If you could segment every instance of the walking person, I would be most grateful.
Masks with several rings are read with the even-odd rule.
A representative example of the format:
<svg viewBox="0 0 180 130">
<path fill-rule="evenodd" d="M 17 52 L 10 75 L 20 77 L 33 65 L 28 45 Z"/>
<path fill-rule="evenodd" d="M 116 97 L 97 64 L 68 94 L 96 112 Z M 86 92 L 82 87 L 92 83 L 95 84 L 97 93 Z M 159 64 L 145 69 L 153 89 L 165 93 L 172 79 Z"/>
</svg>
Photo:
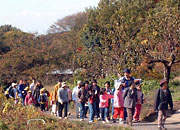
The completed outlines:
<svg viewBox="0 0 180 130">
<path fill-rule="evenodd" d="M 38 101 L 40 93 L 40 91 L 43 87 L 43 86 L 40 80 L 38 80 L 36 85 L 34 89 L 33 95 L 36 101 L 36 105 L 34 106 L 39 107 L 40 105 Z"/>
<path fill-rule="evenodd" d="M 23 85 L 23 81 L 22 78 L 19 82 L 18 89 L 17 87 L 18 91 L 18 95 L 21 99 L 24 106 L 24 103 L 25 97 L 23 96 L 24 90 L 26 87 L 24 83 Z"/>
<path fill-rule="evenodd" d="M 68 115 L 70 115 L 71 114 L 69 108 L 70 108 L 70 104 L 72 100 L 72 92 L 69 86 L 67 86 L 68 96 Z"/>
<path fill-rule="evenodd" d="M 38 100 L 39 105 L 40 103 L 40 107 L 41 111 L 45 111 L 46 103 L 48 99 L 47 98 L 47 94 L 45 93 L 46 89 L 45 88 L 41 88 L 43 89 L 40 89 L 40 94 Z"/>
<path fill-rule="evenodd" d="M 141 89 L 141 85 L 139 83 L 136 88 L 137 88 L 137 101 L 135 109 L 135 112 L 133 117 L 134 119 L 134 121 L 139 122 L 140 120 L 139 119 L 141 111 L 142 104 L 144 103 L 145 99 L 144 100 L 144 95 Z"/>
<path fill-rule="evenodd" d="M 100 120 L 100 111 L 99 107 L 100 99 L 99 100 L 100 92 L 100 88 L 97 84 L 97 80 L 95 78 L 92 83 L 93 87 L 95 91 L 95 106 L 96 110 L 95 108 L 95 114 L 97 119 Z"/>
<path fill-rule="evenodd" d="M 110 83 L 111 82 L 107 81 L 105 82 L 105 86 L 107 94 L 114 95 L 111 89 L 110 88 Z M 107 115 L 108 121 L 110 118 L 109 113 L 110 109 L 111 108 L 109 108 L 111 104 L 111 100 L 112 98 L 108 100 L 108 106 L 107 111 Z"/>
<path fill-rule="evenodd" d="M 81 82 L 80 87 L 81 87 L 78 93 L 78 98 L 80 105 L 80 121 L 83 121 L 85 117 L 85 104 L 87 101 L 87 94 L 88 92 L 85 88 L 85 83 Z"/>
<path fill-rule="evenodd" d="M 78 99 L 77 95 L 78 97 L 78 91 L 79 93 L 81 81 L 78 81 L 77 84 L 76 88 L 75 86 L 72 92 L 72 99 L 75 104 L 76 108 L 76 117 L 79 118 L 80 110 L 80 101 L 79 103 Z"/>
<path fill-rule="evenodd" d="M 136 103 L 137 101 L 137 88 L 136 90 L 135 85 L 133 81 L 129 88 L 126 88 L 123 94 L 124 103 L 124 107 L 126 107 L 128 117 L 127 124 L 130 126 L 132 126 L 133 115 L 134 115 Z"/>
<path fill-rule="evenodd" d="M 68 104 L 68 97 L 67 84 L 64 82 L 62 82 L 62 87 L 58 89 L 58 107 L 59 119 L 62 119 L 62 112 L 64 108 L 64 115 L 65 119 L 68 119 L 67 115 L 68 111 L 67 112 Z"/>
<path fill-rule="evenodd" d="M 99 106 L 101 115 L 101 119 L 103 124 L 105 123 L 109 123 L 108 114 L 109 116 L 109 110 L 108 112 L 109 104 L 109 99 L 113 98 L 114 96 L 110 94 L 108 94 L 105 88 L 101 88 L 100 91 L 100 101 Z"/>
<path fill-rule="evenodd" d="M 88 99 L 89 113 L 89 123 L 93 123 L 94 122 L 94 118 L 95 114 L 96 104 L 95 99 L 96 101 L 95 95 L 95 91 L 93 86 L 91 85 L 90 84 L 88 94 L 87 95 Z"/>
<path fill-rule="evenodd" d="M 157 111 L 158 111 L 158 129 L 161 130 L 166 130 L 166 128 L 164 127 L 167 115 L 168 105 L 168 103 L 172 111 L 173 109 L 173 103 L 171 93 L 168 87 L 168 85 L 167 80 L 161 80 L 160 83 L 160 87 L 157 91 L 156 93 L 155 100 L 154 110 Z"/>
<path fill-rule="evenodd" d="M 34 89 L 36 85 L 36 81 L 34 77 L 32 80 L 32 82 L 29 87 L 29 91 L 30 89 L 33 94 L 34 90 Z"/>
<path fill-rule="evenodd" d="M 61 77 L 58 81 L 58 83 L 54 86 L 54 90 L 51 94 L 51 100 L 52 106 L 52 110 L 51 114 L 54 115 L 58 115 L 58 98 L 57 94 L 58 96 L 57 92 L 58 94 L 58 89 L 61 88 L 62 84 L 62 80 Z"/>
<path fill-rule="evenodd" d="M 36 101 L 32 94 L 31 90 L 29 90 L 28 93 L 25 98 L 25 103 L 26 107 L 27 105 L 31 106 L 36 104 Z"/>
<path fill-rule="evenodd" d="M 85 118 L 87 118 L 88 109 L 89 109 L 88 103 L 88 99 L 85 104 Z M 89 85 L 90 87 L 89 82 L 90 81 L 85 81 L 85 88 L 88 92 L 89 90 Z"/>
</svg>

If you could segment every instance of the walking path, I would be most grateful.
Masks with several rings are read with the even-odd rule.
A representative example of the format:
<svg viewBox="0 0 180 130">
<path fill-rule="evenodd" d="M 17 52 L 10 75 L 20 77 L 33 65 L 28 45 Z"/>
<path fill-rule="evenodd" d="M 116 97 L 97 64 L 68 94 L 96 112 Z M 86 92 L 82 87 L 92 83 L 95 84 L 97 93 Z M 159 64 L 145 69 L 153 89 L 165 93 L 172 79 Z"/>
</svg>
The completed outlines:
<svg viewBox="0 0 180 130">
<path fill-rule="evenodd" d="M 167 118 L 165 126 L 168 130 L 180 130 L 180 110 L 178 110 L 177 112 L 170 117 Z M 135 130 L 157 130 L 157 121 L 153 122 L 143 122 L 133 123 L 132 129 Z M 67 117 L 69 118 L 69 120 L 79 121 L 80 120 L 76 118 L 72 115 L 71 115 Z M 113 123 L 111 120 L 110 123 L 109 123 L 105 125 L 112 126 L 116 126 L 120 125 L 117 123 Z M 120 126 L 126 127 L 130 127 L 128 125 L 124 124 Z M 88 119 L 87 118 L 84 120 L 88 122 Z M 45 113 L 49 114 L 51 113 L 47 112 Z M 98 123 L 101 123 L 101 121 L 98 121 Z"/>
</svg>

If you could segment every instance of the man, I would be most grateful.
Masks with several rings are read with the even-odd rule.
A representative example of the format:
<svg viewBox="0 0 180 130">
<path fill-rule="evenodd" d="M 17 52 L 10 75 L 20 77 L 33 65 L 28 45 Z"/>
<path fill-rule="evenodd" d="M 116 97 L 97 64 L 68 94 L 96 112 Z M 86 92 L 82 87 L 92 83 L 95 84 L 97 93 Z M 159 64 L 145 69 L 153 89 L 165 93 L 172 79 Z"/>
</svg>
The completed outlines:
<svg viewBox="0 0 180 130">
<path fill-rule="evenodd" d="M 23 102 L 22 102 L 24 106 L 24 102 L 25 99 L 23 95 L 25 87 L 26 87 L 24 84 L 23 80 L 21 79 L 19 82 L 18 89 L 17 87 L 18 91 L 18 95 L 22 100 Z"/>
<path fill-rule="evenodd" d="M 34 90 L 34 89 L 36 85 L 36 81 L 34 77 L 32 80 L 32 83 L 31 83 L 29 88 L 33 94 Z"/>
<path fill-rule="evenodd" d="M 81 81 L 78 81 L 77 84 L 76 88 L 75 86 L 72 92 L 72 99 L 76 106 L 76 117 L 79 118 L 80 108 L 80 102 L 78 100 L 78 93 L 81 87 L 81 85 L 80 87 Z"/>
<path fill-rule="evenodd" d="M 168 85 L 167 80 L 161 80 L 160 83 L 160 87 L 157 91 L 156 93 L 155 100 L 154 110 L 157 111 L 158 111 L 158 129 L 161 130 L 166 130 L 166 128 L 164 127 L 167 115 L 168 105 L 168 103 L 172 111 L 173 109 L 173 103 L 171 93 L 169 89 L 168 90 Z"/>
<path fill-rule="evenodd" d="M 67 111 L 68 107 L 68 95 L 67 86 L 65 82 L 62 82 L 62 87 L 58 89 L 58 109 L 59 113 L 58 111 L 59 115 L 59 119 L 62 119 L 62 112 L 64 108 L 64 115 L 65 119 L 68 119 L 67 116 L 68 109 Z"/>
<path fill-rule="evenodd" d="M 94 86 L 95 94 L 95 109 L 96 107 L 95 111 L 96 109 L 95 114 L 98 120 L 100 120 L 100 111 L 99 107 L 100 99 L 99 100 L 100 92 L 100 88 L 97 84 L 97 80 L 95 78 L 92 83 L 93 88 Z"/>
</svg>

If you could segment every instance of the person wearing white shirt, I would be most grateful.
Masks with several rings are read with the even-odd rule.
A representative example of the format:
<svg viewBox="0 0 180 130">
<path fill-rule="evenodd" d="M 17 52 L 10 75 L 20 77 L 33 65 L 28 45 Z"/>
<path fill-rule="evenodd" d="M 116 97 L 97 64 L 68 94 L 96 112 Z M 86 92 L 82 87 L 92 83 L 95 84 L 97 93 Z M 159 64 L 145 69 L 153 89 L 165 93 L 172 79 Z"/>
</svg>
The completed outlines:
<svg viewBox="0 0 180 130">
<path fill-rule="evenodd" d="M 81 81 L 78 81 L 77 84 L 77 86 L 73 89 L 72 94 L 72 99 L 73 101 L 76 105 L 76 117 L 78 118 L 79 117 L 80 109 L 80 104 L 77 97 L 78 93 L 80 89 L 80 87 Z"/>
<path fill-rule="evenodd" d="M 30 89 L 33 94 L 34 90 L 34 89 L 36 85 L 36 81 L 33 77 L 32 82 L 30 85 L 29 89 Z"/>
</svg>

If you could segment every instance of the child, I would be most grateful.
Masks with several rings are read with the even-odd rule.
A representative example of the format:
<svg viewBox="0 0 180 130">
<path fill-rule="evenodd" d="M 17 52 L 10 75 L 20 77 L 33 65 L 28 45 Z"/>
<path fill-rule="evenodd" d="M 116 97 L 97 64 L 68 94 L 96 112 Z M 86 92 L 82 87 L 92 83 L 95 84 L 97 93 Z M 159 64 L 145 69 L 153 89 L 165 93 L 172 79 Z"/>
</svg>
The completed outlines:
<svg viewBox="0 0 180 130">
<path fill-rule="evenodd" d="M 135 109 L 135 113 L 133 117 L 135 121 L 139 122 L 139 118 L 141 110 L 141 107 L 144 101 L 144 95 L 141 90 L 141 86 L 139 83 L 137 86 L 137 101 Z"/>
<path fill-rule="evenodd" d="M 100 93 L 100 102 L 99 106 L 101 115 L 101 119 L 104 124 L 105 122 L 109 123 L 108 116 L 109 112 L 108 114 L 109 100 L 110 99 L 114 97 L 114 96 L 110 94 L 107 94 L 107 92 L 105 88 L 101 88 Z"/>
<path fill-rule="evenodd" d="M 123 96 L 122 87 L 122 83 L 121 82 L 117 83 L 115 87 L 114 98 L 114 105 L 113 103 L 114 109 L 113 121 L 115 124 L 117 116 L 119 115 L 119 124 L 123 124 L 125 122 L 123 121 L 124 115 L 124 102 L 123 98 L 122 94 Z"/>
<path fill-rule="evenodd" d="M 160 88 L 157 91 L 155 98 L 155 104 L 154 108 L 155 112 L 157 109 L 158 113 L 158 128 L 159 130 L 166 129 L 164 126 L 166 119 L 168 107 L 168 103 L 170 106 L 171 110 L 173 110 L 173 103 L 171 93 L 169 89 L 168 90 L 168 85 L 167 80 L 161 80 L 160 84 Z"/>
<path fill-rule="evenodd" d="M 41 111 L 45 111 L 45 108 L 47 100 L 47 94 L 45 92 L 45 88 L 43 88 L 40 90 L 40 94 L 38 100 L 38 101 L 40 105 Z"/>
<path fill-rule="evenodd" d="M 96 104 L 95 100 L 96 102 L 95 93 L 94 86 L 90 85 L 89 88 L 89 90 L 87 94 L 88 99 L 89 113 L 89 123 L 93 123 L 94 121 L 95 111 L 96 107 L 95 109 Z"/>
<path fill-rule="evenodd" d="M 132 120 L 134 113 L 137 100 L 137 89 L 135 87 L 134 81 L 130 86 L 129 88 L 126 88 L 123 94 L 124 103 L 124 107 L 126 107 L 128 117 L 127 124 L 131 126 L 132 126 Z"/>
<path fill-rule="evenodd" d="M 30 105 L 31 106 L 36 104 L 36 100 L 35 99 L 32 95 L 32 91 L 30 90 L 29 89 L 28 93 L 25 98 L 25 105 Z"/>
</svg>

